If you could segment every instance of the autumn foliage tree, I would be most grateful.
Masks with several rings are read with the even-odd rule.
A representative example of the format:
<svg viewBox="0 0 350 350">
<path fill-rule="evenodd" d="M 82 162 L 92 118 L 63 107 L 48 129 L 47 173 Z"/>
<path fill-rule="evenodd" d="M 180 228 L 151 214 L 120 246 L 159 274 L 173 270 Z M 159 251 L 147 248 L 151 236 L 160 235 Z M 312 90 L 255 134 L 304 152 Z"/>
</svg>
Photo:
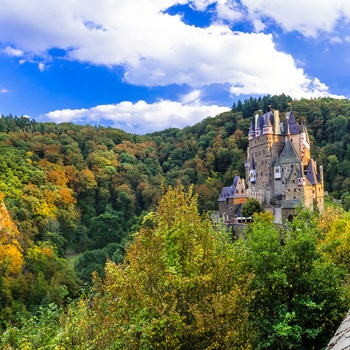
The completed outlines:
<svg viewBox="0 0 350 350">
<path fill-rule="evenodd" d="M 99 283 L 94 292 L 96 296 L 90 302 L 90 309 L 80 327 L 79 333 L 85 332 L 85 349 L 237 349 L 250 349 L 250 344 L 247 329 L 247 306 L 252 295 L 247 290 L 251 276 L 242 274 L 245 259 L 236 249 L 225 232 L 214 229 L 211 221 L 207 218 L 202 219 L 197 210 L 196 197 L 192 195 L 192 189 L 186 192 L 181 188 L 170 188 L 162 199 L 156 212 L 150 214 L 145 218 L 143 228 L 135 235 L 133 244 L 129 246 L 124 263 L 119 265 L 109 262 L 106 267 L 106 277 L 103 283 Z"/>
</svg>

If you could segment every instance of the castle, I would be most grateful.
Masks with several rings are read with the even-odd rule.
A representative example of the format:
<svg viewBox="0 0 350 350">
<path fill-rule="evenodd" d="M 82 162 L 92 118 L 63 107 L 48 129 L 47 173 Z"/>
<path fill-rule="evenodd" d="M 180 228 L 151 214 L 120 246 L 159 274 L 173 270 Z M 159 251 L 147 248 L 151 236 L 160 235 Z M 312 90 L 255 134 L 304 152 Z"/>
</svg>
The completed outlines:
<svg viewBox="0 0 350 350">
<path fill-rule="evenodd" d="M 241 204 L 250 197 L 256 198 L 265 208 L 273 213 L 277 222 L 290 218 L 295 208 L 300 206 L 314 210 L 324 211 L 324 192 L 323 169 L 321 165 L 317 171 L 316 163 L 310 156 L 310 141 L 306 126 L 303 123 L 299 125 L 294 116 L 292 111 L 286 113 L 282 121 L 280 118 L 280 113 L 276 110 L 272 110 L 262 115 L 257 114 L 251 123 L 248 135 L 249 143 L 247 151 L 247 159 L 245 163 L 246 174 L 245 181 L 236 176 L 232 185 L 228 187 L 224 187 L 218 200 L 219 206 L 219 215 L 226 221 L 235 221 L 240 215 Z M 240 186 L 237 193 L 237 186 L 240 182 L 244 188 L 244 192 Z"/>
</svg>

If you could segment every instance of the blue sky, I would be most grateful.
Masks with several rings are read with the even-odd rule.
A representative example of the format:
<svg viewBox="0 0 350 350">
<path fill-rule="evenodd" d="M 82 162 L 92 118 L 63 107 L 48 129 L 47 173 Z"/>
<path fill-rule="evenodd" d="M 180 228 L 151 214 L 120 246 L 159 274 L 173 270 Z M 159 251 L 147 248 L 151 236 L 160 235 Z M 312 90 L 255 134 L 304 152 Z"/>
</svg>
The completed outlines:
<svg viewBox="0 0 350 350">
<path fill-rule="evenodd" d="M 286 93 L 294 98 L 329 97 L 350 98 L 350 2 L 346 0 L 296 0 L 292 1 L 270 0 L 134 0 L 130 1 L 122 0 L 1 0 L 0 22 L 0 114 L 26 115 L 38 121 L 71 122 L 84 124 L 113 126 L 132 133 L 142 134 L 171 127 L 182 127 L 192 125 L 209 116 L 214 116 L 229 109 L 235 101 L 253 96 Z"/>
</svg>

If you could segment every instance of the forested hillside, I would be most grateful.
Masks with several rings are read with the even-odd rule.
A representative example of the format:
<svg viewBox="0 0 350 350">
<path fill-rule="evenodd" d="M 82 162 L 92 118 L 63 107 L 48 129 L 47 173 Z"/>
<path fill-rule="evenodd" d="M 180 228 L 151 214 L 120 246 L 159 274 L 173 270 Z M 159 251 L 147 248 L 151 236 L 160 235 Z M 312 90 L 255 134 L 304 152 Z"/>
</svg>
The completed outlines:
<svg viewBox="0 0 350 350">
<path fill-rule="evenodd" d="M 78 297 L 84 283 L 91 284 L 91 272 L 97 271 L 101 277 L 105 276 L 104 266 L 107 260 L 116 263 L 123 261 L 127 243 L 140 228 L 145 216 L 150 211 L 154 211 L 162 195 L 162 183 L 175 187 L 180 182 L 186 190 L 191 184 L 196 195 L 199 213 L 217 209 L 217 199 L 223 185 L 231 184 L 235 173 L 244 176 L 244 161 L 246 157 L 247 135 L 251 119 L 256 112 L 273 108 L 285 111 L 292 107 L 297 118 L 307 124 L 312 144 L 313 157 L 324 166 L 325 187 L 333 197 L 341 199 L 345 210 L 350 209 L 350 101 L 328 98 L 294 101 L 287 95 L 253 98 L 233 104 L 232 110 L 183 129 L 170 129 L 146 135 L 132 135 L 116 129 L 99 126 L 84 126 L 67 123 L 39 123 L 24 117 L 0 116 L 0 192 L 4 197 L 4 202 L 19 232 L 13 240 L 13 247 L 0 267 L 0 327 L 5 328 L 8 323 L 20 325 L 25 317 L 48 305 L 64 306 L 69 299 Z M 12 262 L 18 257 L 18 268 L 11 268 Z"/>
</svg>

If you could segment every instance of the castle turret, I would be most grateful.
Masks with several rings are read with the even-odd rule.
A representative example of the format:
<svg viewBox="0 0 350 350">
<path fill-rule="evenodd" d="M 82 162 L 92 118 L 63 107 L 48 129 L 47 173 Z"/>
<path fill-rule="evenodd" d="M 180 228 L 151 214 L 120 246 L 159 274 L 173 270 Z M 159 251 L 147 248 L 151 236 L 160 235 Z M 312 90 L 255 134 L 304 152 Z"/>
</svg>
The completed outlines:
<svg viewBox="0 0 350 350">
<path fill-rule="evenodd" d="M 265 118 L 263 128 L 263 135 L 272 134 L 273 134 L 273 116 L 271 112 L 270 112 L 266 114 L 265 113 Z"/>
<path fill-rule="evenodd" d="M 254 139 L 255 137 L 255 126 L 253 122 L 253 120 L 250 125 L 250 128 L 248 134 L 248 140 L 250 141 Z"/>
<path fill-rule="evenodd" d="M 258 137 L 263 135 L 263 128 L 265 121 L 264 122 L 264 117 L 261 115 L 256 114 L 255 119 L 256 123 L 255 128 L 255 136 Z"/>
</svg>

